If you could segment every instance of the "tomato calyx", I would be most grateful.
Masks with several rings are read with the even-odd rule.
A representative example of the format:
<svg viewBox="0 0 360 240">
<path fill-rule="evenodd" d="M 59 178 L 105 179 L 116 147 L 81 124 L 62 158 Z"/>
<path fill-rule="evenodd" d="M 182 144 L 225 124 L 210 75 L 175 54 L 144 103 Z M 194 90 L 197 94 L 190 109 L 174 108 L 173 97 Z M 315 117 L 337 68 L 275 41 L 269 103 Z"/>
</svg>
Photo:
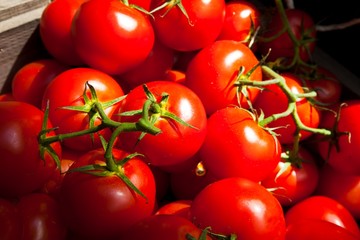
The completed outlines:
<svg viewBox="0 0 360 240">
<path fill-rule="evenodd" d="M 161 5 L 157 7 L 150 11 L 150 14 L 152 14 L 155 12 L 159 11 L 163 9 L 167 9 L 166 10 L 161 16 L 162 17 L 166 16 L 166 15 L 169 11 L 175 7 L 178 7 L 182 13 L 186 18 L 188 21 L 189 25 L 191 25 L 192 27 L 193 24 L 187 12 L 182 3 L 182 0 L 169 0 L 167 1 L 166 1 Z"/>
</svg>

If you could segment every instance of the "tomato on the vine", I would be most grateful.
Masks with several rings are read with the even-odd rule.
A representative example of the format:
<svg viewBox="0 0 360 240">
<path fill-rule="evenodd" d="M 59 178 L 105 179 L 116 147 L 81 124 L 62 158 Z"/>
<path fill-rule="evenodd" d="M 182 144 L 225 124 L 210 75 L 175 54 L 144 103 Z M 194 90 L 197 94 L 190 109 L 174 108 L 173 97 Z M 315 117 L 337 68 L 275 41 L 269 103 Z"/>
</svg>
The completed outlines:
<svg viewBox="0 0 360 240">
<path fill-rule="evenodd" d="M 125 72 L 136 66 L 146 59 L 152 50 L 155 39 L 153 28 L 148 16 L 130 5 L 125 5 L 125 1 L 113 0 L 91 0 L 82 4 L 73 20 L 72 27 L 72 36 L 76 51 L 84 62 L 91 67 L 102 71 L 111 75 L 117 75 Z"/>
<path fill-rule="evenodd" d="M 92 114 L 90 105 L 96 100 L 91 96 L 89 88 L 86 84 L 93 86 L 96 92 L 97 100 L 103 104 L 107 102 L 123 96 L 124 92 L 116 80 L 109 75 L 97 70 L 90 68 L 82 68 L 72 68 L 59 74 L 46 88 L 43 97 L 42 106 L 44 110 L 49 103 L 49 117 L 53 124 L 57 128 L 56 133 L 61 134 L 74 132 L 87 129 L 92 126 L 96 126 L 101 123 L 98 114 Z M 83 151 L 93 149 L 102 145 L 98 134 L 102 135 L 107 139 L 112 131 L 107 128 L 93 134 L 93 139 L 89 134 L 81 136 L 64 139 L 63 144 L 71 149 Z M 105 112 L 110 118 L 120 105 L 117 103 L 112 105 L 105 107 Z M 81 111 L 64 108 L 64 107 L 84 107 Z M 84 97 L 84 91 L 86 95 L 89 100 Z"/>
<path fill-rule="evenodd" d="M 130 155 L 127 152 L 114 148 L 112 152 L 116 162 L 120 164 L 118 167 L 121 174 L 127 178 L 144 196 L 136 192 L 121 178 L 113 172 L 107 171 L 103 172 L 98 168 L 91 172 L 73 171 L 68 173 L 64 176 L 60 191 L 60 201 L 65 220 L 69 229 L 77 236 L 87 239 L 108 239 L 124 231 L 129 227 L 139 221 L 153 214 L 155 203 L 156 190 L 154 177 L 150 169 L 141 157 L 135 156 L 131 158 L 123 164 L 119 162 Z M 75 169 L 94 164 L 105 167 L 104 149 L 95 149 L 84 154 L 75 162 L 70 166 L 70 171 Z M 100 172 L 100 176 L 93 175 Z"/>
<path fill-rule="evenodd" d="M 136 151 L 145 155 L 148 162 L 153 165 L 167 171 L 180 171 L 188 166 L 192 162 L 191 157 L 195 155 L 200 148 L 205 138 L 207 123 L 207 119 L 204 107 L 201 101 L 193 91 L 185 86 L 179 83 L 168 81 L 152 81 L 145 84 L 152 97 L 152 103 L 151 112 L 155 127 L 159 128 L 162 132 L 156 135 L 146 134 L 143 137 L 141 132 L 124 132 L 119 135 L 118 146 L 128 151 L 132 152 Z M 143 86 L 138 86 L 130 91 L 122 102 L 118 113 L 120 122 L 135 122 L 139 119 L 139 115 L 128 116 L 125 112 L 143 109 L 144 104 L 149 98 Z M 178 117 L 181 121 L 176 120 L 172 116 Z"/>
<path fill-rule="evenodd" d="M 41 151 L 38 140 L 39 134 L 42 130 L 48 130 L 53 127 L 52 122 L 48 120 L 45 124 L 47 129 L 43 129 L 44 116 L 44 112 L 38 108 L 28 103 L 15 101 L 2 101 L 0 104 L 0 111 L 2 115 L 0 119 L 0 186 L 0 197 L 19 197 L 39 189 L 56 171 L 58 171 L 55 159 L 46 150 L 43 159 L 40 153 Z M 61 146 L 59 142 L 55 142 L 49 145 L 47 149 L 52 148 L 54 152 L 60 159 L 62 150 Z M 50 131 L 45 135 L 49 137 L 55 135 L 54 131 Z"/>
<path fill-rule="evenodd" d="M 230 105 L 237 105 L 246 108 L 249 106 L 248 101 L 254 101 L 259 92 L 259 88 L 248 88 L 244 86 L 239 86 L 238 81 L 238 75 L 248 80 L 257 81 L 261 81 L 263 77 L 261 68 L 258 66 L 259 62 L 253 51 L 247 46 L 240 42 L 232 40 L 218 40 L 199 51 L 192 59 L 187 67 L 185 84 L 197 94 L 202 101 L 206 109 L 208 116 L 217 110 Z"/>
</svg>

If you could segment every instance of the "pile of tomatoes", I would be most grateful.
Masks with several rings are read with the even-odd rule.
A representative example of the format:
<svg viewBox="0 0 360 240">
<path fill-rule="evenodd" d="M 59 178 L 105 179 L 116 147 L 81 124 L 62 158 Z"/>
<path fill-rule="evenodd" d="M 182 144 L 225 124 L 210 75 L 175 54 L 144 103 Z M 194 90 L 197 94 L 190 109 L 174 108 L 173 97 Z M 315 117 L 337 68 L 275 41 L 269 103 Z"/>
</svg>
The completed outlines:
<svg viewBox="0 0 360 240">
<path fill-rule="evenodd" d="M 177 0 L 54 0 L 47 5 L 40 19 L 39 34 L 49 57 L 28 62 L 14 75 L 11 92 L 0 95 L 0 239 L 102 240 L 173 239 L 247 239 L 334 239 L 351 240 L 360 239 L 359 221 L 360 217 L 360 135 L 357 119 L 360 103 L 329 69 L 314 61 L 312 56 L 316 47 L 316 24 L 305 11 L 284 6 L 281 0 L 275 0 L 273 5 L 265 7 L 250 0 Z"/>
</svg>

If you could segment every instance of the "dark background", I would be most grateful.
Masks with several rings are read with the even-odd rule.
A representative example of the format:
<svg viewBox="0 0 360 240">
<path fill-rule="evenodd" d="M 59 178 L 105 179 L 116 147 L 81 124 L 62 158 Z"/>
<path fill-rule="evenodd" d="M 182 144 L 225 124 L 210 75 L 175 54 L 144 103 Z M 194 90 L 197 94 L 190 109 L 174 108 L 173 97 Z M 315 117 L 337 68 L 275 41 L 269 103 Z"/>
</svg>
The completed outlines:
<svg viewBox="0 0 360 240">
<path fill-rule="evenodd" d="M 319 48 L 323 50 L 353 73 L 360 78 L 360 24 L 352 26 L 345 29 L 322 32 L 318 32 L 317 39 L 317 44 Z M 360 9 L 358 6 L 359 2 L 356 0 L 298 0 L 294 0 L 295 8 L 304 10 L 312 16 L 316 24 L 325 25 L 333 24 L 345 22 L 355 18 L 360 18 Z M 263 0 L 262 2 L 266 5 L 273 5 L 275 0 Z"/>
</svg>

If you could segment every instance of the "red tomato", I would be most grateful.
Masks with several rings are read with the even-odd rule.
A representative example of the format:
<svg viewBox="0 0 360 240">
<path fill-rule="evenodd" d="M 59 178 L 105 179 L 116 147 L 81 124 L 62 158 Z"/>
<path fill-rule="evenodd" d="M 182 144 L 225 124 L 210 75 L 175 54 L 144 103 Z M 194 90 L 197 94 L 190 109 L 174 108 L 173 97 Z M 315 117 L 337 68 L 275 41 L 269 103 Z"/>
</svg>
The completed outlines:
<svg viewBox="0 0 360 240">
<path fill-rule="evenodd" d="M 253 3 L 246 0 L 231 0 L 226 3 L 226 13 L 224 23 L 220 34 L 217 39 L 226 39 L 244 42 L 248 45 L 251 38 L 255 31 L 260 25 L 260 20 L 261 14 L 259 10 Z"/>
<path fill-rule="evenodd" d="M 40 20 L 39 27 L 40 35 L 43 43 L 47 51 L 56 59 L 65 64 L 73 66 L 78 66 L 83 64 L 83 62 L 78 55 L 75 50 L 74 44 L 71 35 L 71 27 L 73 19 L 75 15 L 81 4 L 88 0 L 55 0 L 50 2 L 46 7 L 42 13 Z"/>
<path fill-rule="evenodd" d="M 150 8 L 151 4 L 151 0 L 130 0 L 129 3 L 135 5 L 144 9 L 148 11 L 152 10 Z"/>
<path fill-rule="evenodd" d="M 32 193 L 21 197 L 17 202 L 11 202 L 5 199 L 0 199 L 0 239 L 5 240 L 25 240 L 32 239 L 55 240 L 65 240 L 67 229 L 61 217 L 59 204 L 49 195 L 41 193 Z"/>
<path fill-rule="evenodd" d="M 346 207 L 356 219 L 360 220 L 360 198 L 357 196 L 360 196 L 360 175 L 354 175 L 341 172 L 336 170 L 328 164 L 324 164 L 320 172 L 320 177 L 316 192 L 317 194 L 327 196 L 334 199 Z"/>
<path fill-rule="evenodd" d="M 288 108 L 289 100 L 281 88 L 277 84 L 266 85 L 264 91 L 261 92 L 255 100 L 254 104 L 254 108 L 264 113 L 265 117 L 271 116 L 271 115 L 284 112 Z M 293 144 L 296 131 L 296 125 L 292 115 L 288 115 L 288 116 L 280 118 L 268 124 L 268 127 L 274 128 L 274 132 L 278 134 L 279 141 L 283 144 Z M 305 98 L 298 98 L 296 101 L 296 110 L 299 118 L 305 126 L 315 128 L 319 126 L 320 120 L 320 111 Z M 300 78 L 294 74 L 289 72 L 285 72 L 280 75 L 285 79 L 285 83 L 293 94 L 301 94 L 305 92 L 302 87 Z M 304 140 L 312 135 L 311 131 L 300 130 L 301 137 L 300 140 Z"/>
<path fill-rule="evenodd" d="M 188 166 L 191 161 L 191 157 L 194 156 L 201 146 L 205 138 L 207 121 L 205 110 L 201 101 L 195 93 L 185 86 L 179 83 L 167 81 L 153 81 L 146 83 L 147 87 L 154 97 L 151 111 L 155 119 L 154 125 L 161 130 L 161 134 L 155 135 L 147 134 L 138 142 L 141 132 L 125 132 L 119 135 L 119 146 L 124 149 L 131 152 L 135 151 L 145 155 L 149 163 L 162 169 L 168 171 L 180 171 Z M 138 86 L 128 93 L 119 110 L 119 122 L 135 122 L 139 119 L 139 115 L 131 116 L 120 116 L 124 112 L 142 109 L 145 102 L 148 98 L 142 86 Z M 189 126 L 170 118 L 166 113 L 171 113 L 186 122 Z M 167 93 L 169 97 L 166 101 L 162 101 L 163 93 Z"/>
<path fill-rule="evenodd" d="M 322 158 L 332 166 L 335 170 L 349 174 L 360 175 L 360 157 L 358 147 L 360 144 L 360 129 L 358 126 L 358 122 L 357 118 L 360 110 L 360 100 L 356 99 L 354 100 L 344 101 L 339 113 L 338 114 L 339 118 L 338 121 L 334 113 L 328 112 L 323 116 L 320 127 L 328 128 L 333 130 L 335 138 L 330 141 L 321 141 L 316 144 L 316 148 Z M 337 111 L 337 107 L 332 108 Z"/>
<path fill-rule="evenodd" d="M 190 209 L 192 202 L 192 200 L 173 200 L 161 206 L 160 207 L 154 214 L 156 215 L 165 214 L 175 215 L 180 216 L 186 218 L 190 220 Z"/>
<path fill-rule="evenodd" d="M 194 223 L 201 228 L 211 227 L 211 232 L 228 236 L 235 233 L 238 239 L 256 240 L 265 239 L 284 239 L 285 233 L 285 221 L 283 211 L 280 204 L 274 196 L 259 184 L 247 179 L 241 178 L 228 178 L 214 182 L 203 189 L 194 199 L 190 209 L 191 216 Z"/>
<path fill-rule="evenodd" d="M 108 239 L 115 236 L 137 222 L 152 214 L 155 206 L 155 184 L 154 177 L 150 169 L 142 158 L 136 157 L 132 158 L 123 165 L 119 162 L 129 154 L 119 149 L 113 149 L 113 154 L 119 167 L 119 171 L 127 177 L 135 186 L 139 190 L 144 194 L 146 198 L 138 194 L 125 183 L 122 179 L 109 169 L 106 176 L 98 176 L 85 172 L 69 172 L 64 176 L 60 194 L 60 201 L 65 220 L 70 230 L 83 239 Z M 88 152 L 83 155 L 75 162 L 71 166 L 69 170 L 93 164 L 97 164 L 104 167 L 104 149 L 97 149 Z M 101 170 L 95 170 L 93 173 L 99 172 Z"/>
<path fill-rule="evenodd" d="M 202 101 L 206 109 L 208 116 L 219 109 L 232 105 L 239 105 L 245 108 L 249 107 L 246 97 L 240 91 L 240 87 L 235 84 L 238 82 L 237 76 L 241 67 L 245 67 L 243 76 L 249 80 L 262 80 L 262 72 L 261 68 L 256 66 L 259 62 L 251 49 L 241 42 L 230 40 L 218 40 L 201 50 L 192 60 L 189 64 L 186 73 L 186 85 L 196 93 Z M 248 88 L 247 91 L 250 102 L 253 101 L 259 92 L 259 88 Z M 257 68 L 251 73 L 249 77 L 244 76 L 255 67 Z"/>
<path fill-rule="evenodd" d="M 278 13 L 272 16 L 271 20 L 267 22 L 263 28 L 262 37 L 266 39 L 258 41 L 259 51 L 265 56 L 268 52 L 271 48 L 267 61 L 273 61 L 279 58 L 284 58 L 290 61 L 296 56 L 296 52 L 298 51 L 299 57 L 302 61 L 307 62 L 311 57 L 316 45 L 316 41 L 315 41 L 317 33 L 314 22 L 311 16 L 303 10 L 295 8 L 291 9 L 285 9 L 285 13 L 290 29 L 284 32 L 283 30 L 285 26 L 281 17 Z M 289 35 L 290 31 L 298 42 L 296 44 Z M 278 35 L 282 30 L 282 34 Z"/>
<path fill-rule="evenodd" d="M 317 186 L 319 177 L 319 171 L 315 161 L 315 159 L 311 152 L 306 149 L 301 147 L 297 156 L 292 156 L 288 159 L 280 161 L 276 169 L 268 177 L 261 181 L 261 184 L 268 189 L 273 189 L 271 192 L 279 201 L 283 207 L 287 207 L 293 205 L 311 195 L 315 190 Z"/>
<path fill-rule="evenodd" d="M 27 102 L 37 107 L 41 108 L 42 101 L 42 97 L 46 87 L 57 75 L 68 69 L 66 66 L 53 59 L 41 59 L 29 63 L 25 65 L 17 71 L 12 80 L 12 93 L 15 100 Z"/>
<path fill-rule="evenodd" d="M 267 177 L 276 168 L 281 156 L 281 146 L 277 138 L 261 127 L 254 119 L 250 112 L 244 109 L 236 107 L 228 107 L 217 111 L 209 117 L 206 138 L 200 150 L 200 156 L 205 168 L 209 170 L 214 176 L 219 178 L 234 177 L 242 177 L 256 181 L 260 181 Z"/>
<path fill-rule="evenodd" d="M 161 43 L 159 41 L 155 41 L 153 48 L 149 55 L 144 61 L 134 68 L 124 73 L 119 76 L 119 80 L 120 84 L 124 83 L 129 90 L 137 86 L 145 83 L 151 81 L 164 79 L 167 71 L 171 70 L 174 64 L 175 57 L 174 56 L 175 54 L 173 50 L 165 46 Z"/>
<path fill-rule="evenodd" d="M 145 240 L 165 240 L 200 239 L 209 240 L 211 239 L 208 235 L 204 238 L 200 238 L 202 231 L 197 227 L 189 220 L 183 217 L 175 215 L 154 215 L 140 221 L 128 229 L 125 233 L 120 236 L 120 240 Z"/>
<path fill-rule="evenodd" d="M 76 51 L 86 64 L 96 69 L 98 69 L 112 75 L 117 75 L 125 72 L 136 66 L 146 59 L 152 50 L 154 43 L 154 33 L 152 25 L 147 16 L 138 10 L 125 4 L 121 1 L 115 0 L 93 0 L 85 2 L 80 8 L 78 12 L 74 18 L 72 26 L 72 35 Z"/>
<path fill-rule="evenodd" d="M 58 75 L 48 86 L 45 90 L 42 105 L 44 110 L 48 101 L 49 103 L 49 116 L 54 126 L 58 127 L 57 132 L 59 134 L 69 133 L 86 129 L 91 126 L 90 122 L 94 120 L 94 127 L 102 122 L 95 113 L 90 120 L 90 113 L 71 110 L 61 108 L 69 106 L 82 106 L 86 104 L 83 95 L 87 82 L 95 88 L 98 100 L 103 103 L 125 95 L 121 87 L 114 78 L 100 71 L 89 68 L 72 68 Z M 63 140 L 64 145 L 72 149 L 83 151 L 100 147 L 101 143 L 98 134 L 94 134 L 94 140 L 88 135 Z M 110 117 L 117 110 L 118 104 L 105 108 L 105 113 Z M 98 132 L 107 139 L 111 132 L 110 129 L 105 129 Z M 90 98 L 90 93 L 87 87 L 87 94 Z M 91 102 L 86 105 L 89 107 L 93 103 Z"/>
<path fill-rule="evenodd" d="M 286 235 L 286 240 L 317 240 L 321 239 L 332 240 L 357 240 L 360 238 L 347 230 L 337 225 L 330 222 L 316 219 L 307 219 L 305 220 L 301 220 L 291 224 L 287 226 Z"/>
<path fill-rule="evenodd" d="M 50 177 L 57 169 L 55 161 L 47 151 L 43 159 L 41 158 L 38 137 L 43 125 L 44 117 L 44 113 L 38 108 L 30 104 L 24 102 L 10 101 L 2 101 L 0 104 L 0 111 L 2 115 L 0 119 L 0 185 L 0 197 L 16 197 L 24 195 L 40 188 Z M 61 159 L 61 146 L 59 142 L 55 142 L 49 145 Z M 51 130 L 46 136 L 50 137 L 56 135 Z M 49 120 L 47 123 L 47 130 L 53 127 Z"/>
<path fill-rule="evenodd" d="M 179 51 L 192 51 L 200 49 L 212 43 L 218 36 L 221 30 L 224 21 L 225 13 L 225 0 L 210 0 L 206 1 L 200 0 L 182 0 L 180 4 L 178 1 L 152 0 L 151 10 L 157 8 L 167 2 L 166 7 L 163 7 L 153 13 L 154 18 L 153 23 L 157 38 L 167 46 Z M 183 7 L 184 11 L 180 8 Z"/>
<path fill-rule="evenodd" d="M 0 95 L 0 101 L 10 101 L 15 100 L 13 94 L 11 93 L 3 93 L 1 94 Z"/>
<path fill-rule="evenodd" d="M 287 210 L 285 214 L 285 219 L 288 226 L 295 224 L 299 221 L 311 219 L 316 220 L 321 220 L 330 222 L 339 226 L 347 230 L 356 236 L 360 238 L 360 233 L 359 228 L 355 219 L 348 210 L 341 204 L 337 201 L 331 198 L 325 196 L 313 195 L 297 203 Z"/>
</svg>

